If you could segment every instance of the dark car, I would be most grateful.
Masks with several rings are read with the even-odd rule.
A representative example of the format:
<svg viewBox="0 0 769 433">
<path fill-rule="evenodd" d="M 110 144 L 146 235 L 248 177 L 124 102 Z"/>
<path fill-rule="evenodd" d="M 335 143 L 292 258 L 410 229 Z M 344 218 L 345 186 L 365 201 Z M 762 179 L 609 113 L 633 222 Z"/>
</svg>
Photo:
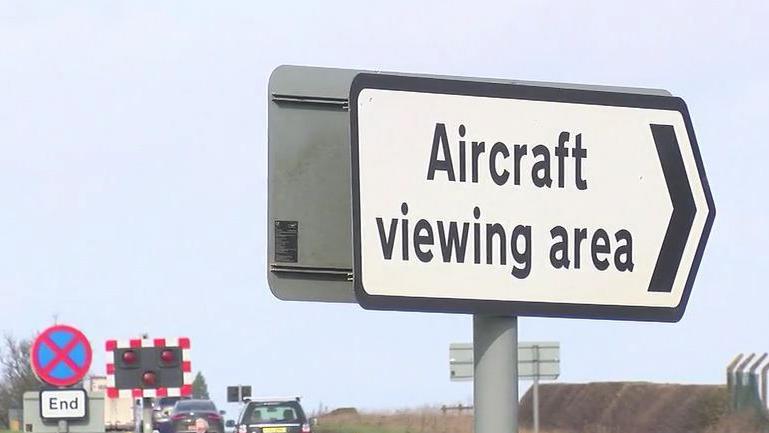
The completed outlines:
<svg viewBox="0 0 769 433">
<path fill-rule="evenodd" d="M 242 411 L 236 425 L 236 433 L 311 433 L 310 423 L 301 406 L 298 399 L 278 399 L 274 400 L 253 400 L 248 402 Z"/>
<path fill-rule="evenodd" d="M 173 433 L 171 427 L 171 413 L 176 403 L 183 399 L 189 399 L 189 397 L 163 397 L 156 399 L 153 408 L 153 422 L 154 426 L 153 429 L 160 433 Z"/>
<path fill-rule="evenodd" d="M 224 433 L 224 425 L 222 416 L 212 401 L 208 400 L 201 400 L 192 399 L 188 400 L 181 400 L 177 402 L 171 414 L 171 433 L 195 432 L 195 423 L 198 418 L 203 418 L 209 423 L 208 433 Z"/>
</svg>

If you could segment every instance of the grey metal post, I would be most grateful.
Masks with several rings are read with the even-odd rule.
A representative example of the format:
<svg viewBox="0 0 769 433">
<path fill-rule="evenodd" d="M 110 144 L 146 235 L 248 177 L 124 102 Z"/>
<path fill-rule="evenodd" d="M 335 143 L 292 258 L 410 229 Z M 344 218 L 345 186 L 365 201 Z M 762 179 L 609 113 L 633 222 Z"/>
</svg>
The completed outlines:
<svg viewBox="0 0 769 433">
<path fill-rule="evenodd" d="M 746 370 L 755 357 L 755 353 L 752 353 L 744 359 L 736 368 L 736 372 L 735 376 L 736 380 L 736 409 L 739 410 L 745 408 L 749 401 L 750 395 L 747 381 Z"/>
<path fill-rule="evenodd" d="M 769 395 L 767 395 L 767 375 L 769 372 L 769 364 L 766 364 L 761 371 L 761 387 L 762 391 L 761 391 L 763 398 L 763 405 L 765 409 L 769 403 Z"/>
<path fill-rule="evenodd" d="M 58 422 L 57 429 L 58 433 L 68 433 L 68 424 L 67 420 L 59 420 Z"/>
<path fill-rule="evenodd" d="M 539 394 L 538 390 L 539 384 L 540 364 L 539 347 L 540 346 L 536 345 L 533 347 L 534 351 L 534 371 L 533 394 L 533 415 L 534 433 L 539 433 Z"/>
<path fill-rule="evenodd" d="M 518 390 L 517 351 L 518 342 L 517 333 L 517 317 L 501 317 L 473 315 L 474 380 L 474 433 L 518 433 Z"/>
<path fill-rule="evenodd" d="M 538 392 L 539 378 L 535 376 L 533 386 L 533 417 L 534 433 L 539 433 L 539 399 Z"/>
<path fill-rule="evenodd" d="M 743 354 L 738 354 L 727 367 L 727 386 L 729 393 L 731 404 L 732 409 L 737 409 L 738 392 L 736 372 L 735 370 L 740 363 L 743 357 Z"/>
<path fill-rule="evenodd" d="M 153 414 L 152 399 L 145 397 L 142 400 L 142 411 L 143 433 L 153 433 L 153 424 L 152 420 Z"/>
<path fill-rule="evenodd" d="M 142 397 L 142 423 L 143 433 L 153 433 L 153 413 L 152 398 Z M 149 333 L 141 333 L 141 340 L 149 340 Z"/>
</svg>

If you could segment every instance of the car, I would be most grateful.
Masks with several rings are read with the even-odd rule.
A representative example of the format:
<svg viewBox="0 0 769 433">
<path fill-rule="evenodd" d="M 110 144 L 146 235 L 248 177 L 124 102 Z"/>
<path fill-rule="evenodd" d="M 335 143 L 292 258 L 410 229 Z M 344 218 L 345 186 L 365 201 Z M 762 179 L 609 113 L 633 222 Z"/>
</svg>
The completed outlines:
<svg viewBox="0 0 769 433">
<path fill-rule="evenodd" d="M 267 398 L 265 399 L 250 399 L 244 406 L 234 427 L 237 433 L 311 433 L 311 422 L 307 418 L 298 398 Z"/>
<path fill-rule="evenodd" d="M 198 418 L 203 418 L 209 423 L 208 433 L 225 433 L 222 413 L 218 411 L 214 403 L 210 400 L 192 399 L 181 400 L 176 403 L 171 414 L 171 433 L 195 432 L 195 423 Z"/>
<path fill-rule="evenodd" d="M 189 399 L 189 397 L 162 397 L 155 400 L 153 408 L 153 429 L 159 433 L 172 433 L 171 428 L 171 413 L 176 403 L 183 399 Z"/>
</svg>

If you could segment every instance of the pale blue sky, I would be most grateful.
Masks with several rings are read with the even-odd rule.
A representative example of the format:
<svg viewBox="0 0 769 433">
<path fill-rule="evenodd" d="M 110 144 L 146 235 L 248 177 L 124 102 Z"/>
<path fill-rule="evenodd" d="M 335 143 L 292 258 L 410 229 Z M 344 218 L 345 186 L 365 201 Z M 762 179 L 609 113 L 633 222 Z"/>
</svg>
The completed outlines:
<svg viewBox="0 0 769 433">
<path fill-rule="evenodd" d="M 698 383 L 723 383 L 725 364 L 739 351 L 769 351 L 769 296 L 767 278 L 769 152 L 766 129 L 769 122 L 769 4 L 765 1 L 624 1 L 376 2 L 72 1 L 0 0 L 0 329 L 24 338 L 49 325 L 55 313 L 64 322 L 81 327 L 97 346 L 93 372 L 103 372 L 103 341 L 148 332 L 154 336 L 190 336 L 194 368 L 203 369 L 216 399 L 222 402 L 226 384 L 251 383 L 256 394 L 303 394 L 309 410 L 320 404 L 388 408 L 470 400 L 472 386 L 448 381 L 448 343 L 472 338 L 469 316 L 364 311 L 356 305 L 288 303 L 273 298 L 266 285 L 266 85 L 271 69 L 285 63 L 430 73 L 665 88 L 688 102 L 718 212 L 685 318 L 678 325 L 521 318 L 520 340 L 561 340 L 563 381 L 634 380 Z"/>
</svg>

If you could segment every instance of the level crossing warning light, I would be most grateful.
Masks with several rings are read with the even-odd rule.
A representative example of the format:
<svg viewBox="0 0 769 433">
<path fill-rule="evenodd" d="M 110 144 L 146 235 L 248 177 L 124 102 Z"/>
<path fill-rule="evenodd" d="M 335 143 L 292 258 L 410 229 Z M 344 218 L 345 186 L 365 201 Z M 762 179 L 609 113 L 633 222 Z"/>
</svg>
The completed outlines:
<svg viewBox="0 0 769 433">
<path fill-rule="evenodd" d="M 128 397 L 139 398 L 143 397 L 188 396 L 192 394 L 192 376 L 189 356 L 190 342 L 189 338 L 157 338 L 153 339 L 110 340 L 106 342 L 108 383 L 107 394 L 108 398 Z"/>
</svg>

